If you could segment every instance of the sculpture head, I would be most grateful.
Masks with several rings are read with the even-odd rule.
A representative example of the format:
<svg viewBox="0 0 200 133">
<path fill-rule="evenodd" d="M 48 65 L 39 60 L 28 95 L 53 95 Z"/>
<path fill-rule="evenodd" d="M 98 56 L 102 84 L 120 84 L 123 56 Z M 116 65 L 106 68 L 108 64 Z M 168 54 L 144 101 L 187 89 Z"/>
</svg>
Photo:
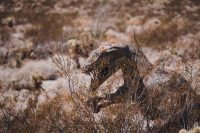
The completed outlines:
<svg viewBox="0 0 200 133">
<path fill-rule="evenodd" d="M 98 48 L 95 50 L 93 50 L 86 61 L 85 65 L 82 68 L 82 72 L 91 76 L 91 80 L 90 91 L 94 91 L 102 84 L 112 75 L 118 70 L 125 64 L 124 61 L 125 59 L 130 58 L 131 54 L 130 55 L 129 47 L 126 45 L 117 46 L 111 43 L 107 43 L 102 45 Z"/>
</svg>

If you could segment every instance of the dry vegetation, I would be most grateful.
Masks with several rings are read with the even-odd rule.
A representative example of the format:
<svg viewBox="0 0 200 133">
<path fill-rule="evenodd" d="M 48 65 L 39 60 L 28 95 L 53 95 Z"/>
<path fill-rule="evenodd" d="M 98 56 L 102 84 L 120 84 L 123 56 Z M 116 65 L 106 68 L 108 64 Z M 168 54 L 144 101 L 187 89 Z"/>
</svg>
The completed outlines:
<svg viewBox="0 0 200 133">
<path fill-rule="evenodd" d="M 110 133 L 121 132 L 133 132 L 137 133 L 150 132 L 156 132 L 163 121 L 149 121 L 145 119 L 139 110 L 136 104 L 123 104 L 113 105 L 103 109 L 100 113 L 96 114 L 92 113 L 91 109 L 87 107 L 85 101 L 89 96 L 87 92 L 90 79 L 87 75 L 82 74 L 79 69 L 90 52 L 103 42 L 108 41 L 123 43 L 129 43 L 134 42 L 134 31 L 142 47 L 144 52 L 149 60 L 154 64 L 162 64 L 166 67 L 180 72 L 192 85 L 195 91 L 200 95 L 200 2 L 197 0 L 150 0 L 146 1 L 134 0 L 32 0 L 1 0 L 0 3 L 0 132 L 6 133 L 15 132 L 95 132 L 106 132 Z M 108 92 L 112 92 L 123 82 L 119 71 L 100 87 L 98 94 L 104 94 Z M 200 128 L 195 128 L 191 133 L 198 133 Z M 200 123 L 195 123 L 194 126 L 199 126 Z M 179 132 L 186 133 L 186 129 Z M 171 128 L 168 132 L 174 132 Z M 178 126 L 176 130 L 181 130 Z"/>
</svg>

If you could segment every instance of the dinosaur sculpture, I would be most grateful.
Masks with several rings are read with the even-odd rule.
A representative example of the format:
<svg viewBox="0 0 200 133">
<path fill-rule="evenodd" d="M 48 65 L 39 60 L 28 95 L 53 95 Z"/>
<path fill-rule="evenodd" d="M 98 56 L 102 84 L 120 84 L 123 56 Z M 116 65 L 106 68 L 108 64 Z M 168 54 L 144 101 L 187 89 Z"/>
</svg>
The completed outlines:
<svg viewBox="0 0 200 133">
<path fill-rule="evenodd" d="M 194 121 L 196 122 L 200 122 L 200 118 L 197 117 L 200 112 L 200 102 L 199 98 L 196 93 L 192 88 L 189 82 L 185 79 L 178 73 L 174 71 L 166 69 L 161 66 L 155 66 L 149 62 L 143 53 L 141 49 L 134 45 L 118 45 L 111 43 L 107 43 L 102 45 L 96 50 L 92 51 L 85 64 L 82 68 L 83 73 L 91 75 L 91 79 L 90 92 L 93 92 L 105 81 L 118 70 L 121 69 L 123 73 L 124 84 L 118 88 L 116 92 L 105 96 L 91 97 L 87 102 L 93 109 L 93 113 L 98 113 L 101 109 L 108 106 L 112 104 L 130 102 L 137 102 L 142 113 L 146 118 L 152 120 L 161 119 L 166 122 L 158 132 L 163 132 L 164 129 L 169 128 L 172 124 L 176 125 L 177 120 L 181 126 L 180 128 L 186 128 L 191 127 Z"/>
</svg>

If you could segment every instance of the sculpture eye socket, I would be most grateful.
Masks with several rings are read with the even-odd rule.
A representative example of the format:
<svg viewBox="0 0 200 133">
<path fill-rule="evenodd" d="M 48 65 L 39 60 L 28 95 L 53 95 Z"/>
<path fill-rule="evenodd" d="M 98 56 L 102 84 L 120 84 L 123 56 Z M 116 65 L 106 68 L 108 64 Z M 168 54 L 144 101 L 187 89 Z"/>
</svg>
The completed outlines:
<svg viewBox="0 0 200 133">
<path fill-rule="evenodd" d="M 109 69 L 109 67 L 104 67 L 100 72 L 98 76 L 99 79 L 101 79 L 105 77 L 108 73 Z"/>
</svg>

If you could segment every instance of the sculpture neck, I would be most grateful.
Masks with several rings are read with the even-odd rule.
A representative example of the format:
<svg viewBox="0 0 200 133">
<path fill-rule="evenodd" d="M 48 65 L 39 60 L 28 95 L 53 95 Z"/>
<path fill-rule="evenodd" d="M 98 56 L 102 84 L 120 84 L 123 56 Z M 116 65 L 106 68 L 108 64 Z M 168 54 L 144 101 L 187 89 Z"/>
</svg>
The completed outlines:
<svg viewBox="0 0 200 133">
<path fill-rule="evenodd" d="M 138 49 L 138 50 L 135 55 L 135 61 L 137 65 L 138 70 L 141 78 L 144 78 L 153 68 L 154 67 L 152 63 L 148 60 L 144 54 L 141 49 Z"/>
<path fill-rule="evenodd" d="M 141 49 L 134 45 L 128 45 L 128 54 L 126 54 L 130 56 L 125 57 L 129 60 L 130 60 L 128 64 L 125 65 L 131 66 L 131 64 L 133 68 L 133 64 L 136 64 L 137 65 L 137 69 L 141 78 L 143 78 L 152 70 L 154 66 L 153 65 L 146 57 Z"/>
<path fill-rule="evenodd" d="M 129 82 L 135 79 L 132 78 L 136 78 L 138 79 L 143 78 L 152 70 L 154 66 L 153 65 L 146 57 L 140 48 L 137 48 L 137 47 L 133 45 L 129 45 L 127 48 L 126 54 L 125 58 L 123 58 L 121 63 L 119 63 L 123 65 L 121 67 L 122 69 L 125 82 Z"/>
<path fill-rule="evenodd" d="M 142 88 L 143 79 L 153 68 L 153 64 L 151 64 L 143 53 L 140 49 L 136 49 L 135 47 L 131 47 L 129 50 L 131 56 L 128 56 L 131 58 L 126 58 L 124 61 L 122 69 L 124 80 L 124 84 L 125 84 L 127 88 L 133 88 L 128 90 L 131 92 L 129 92 L 132 96 L 132 98 L 136 100 L 137 99 L 136 94 L 139 95 L 140 93 L 142 94 L 143 90 L 141 93 L 140 91 L 144 89 L 145 88 Z M 139 91 L 138 90 L 139 88 Z"/>
</svg>

